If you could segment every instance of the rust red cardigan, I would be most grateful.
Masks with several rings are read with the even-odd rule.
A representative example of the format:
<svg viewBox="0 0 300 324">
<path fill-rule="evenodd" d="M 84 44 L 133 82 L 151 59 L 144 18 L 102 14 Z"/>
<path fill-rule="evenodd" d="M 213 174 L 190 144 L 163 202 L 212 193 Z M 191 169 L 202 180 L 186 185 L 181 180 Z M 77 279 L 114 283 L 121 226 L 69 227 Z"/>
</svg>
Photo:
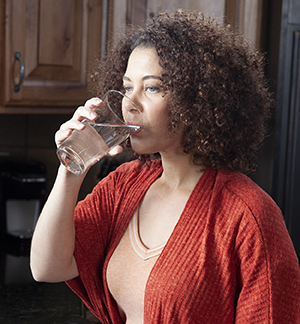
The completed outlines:
<svg viewBox="0 0 300 324">
<path fill-rule="evenodd" d="M 235 172 L 219 172 L 212 169 L 207 169 L 194 189 L 170 238 L 152 270 L 147 283 L 145 292 L 144 323 L 221 324 L 263 323 L 290 324 L 300 323 L 300 274 L 298 260 L 279 209 L 270 197 L 247 177 Z M 141 199 L 151 184 L 163 172 L 160 161 L 153 162 L 151 166 L 139 168 L 138 162 L 134 161 L 123 165 L 98 184 L 86 199 L 78 204 L 75 213 L 76 239 L 75 256 L 80 276 L 66 283 L 82 298 L 89 309 L 104 323 L 122 323 L 115 302 L 109 292 L 106 280 L 106 272 L 108 261 Z"/>
</svg>

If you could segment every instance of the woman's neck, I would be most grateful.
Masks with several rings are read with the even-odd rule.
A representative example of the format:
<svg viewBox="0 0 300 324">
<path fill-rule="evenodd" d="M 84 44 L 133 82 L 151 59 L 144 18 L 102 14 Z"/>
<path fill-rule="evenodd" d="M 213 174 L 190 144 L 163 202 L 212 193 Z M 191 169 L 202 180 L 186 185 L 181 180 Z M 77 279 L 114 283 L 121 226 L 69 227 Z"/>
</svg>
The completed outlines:
<svg viewBox="0 0 300 324">
<path fill-rule="evenodd" d="M 192 161 L 192 156 L 187 154 L 183 153 L 181 154 L 167 155 L 161 154 L 162 165 L 163 167 L 163 172 L 160 178 L 161 183 L 162 183 L 171 190 L 184 189 L 193 190 L 203 173 L 205 169 L 203 166 L 195 165 Z"/>
</svg>

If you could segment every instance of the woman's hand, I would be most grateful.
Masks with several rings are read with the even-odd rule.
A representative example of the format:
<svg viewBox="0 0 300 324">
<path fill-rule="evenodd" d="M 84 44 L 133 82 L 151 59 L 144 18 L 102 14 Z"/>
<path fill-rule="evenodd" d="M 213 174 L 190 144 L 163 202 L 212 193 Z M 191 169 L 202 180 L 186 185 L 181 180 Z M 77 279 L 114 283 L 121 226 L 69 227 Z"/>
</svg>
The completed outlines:
<svg viewBox="0 0 300 324">
<path fill-rule="evenodd" d="M 79 131 L 85 128 L 85 125 L 81 122 L 85 119 L 88 119 L 92 121 L 96 119 L 97 118 L 97 114 L 95 113 L 95 109 L 101 105 L 102 101 L 98 98 L 92 98 L 88 100 L 87 100 L 83 107 L 81 106 L 77 108 L 77 109 L 70 120 L 62 124 L 59 130 L 56 132 L 55 137 L 55 142 L 58 148 L 62 143 L 63 141 L 69 137 L 74 129 L 79 130 Z"/>
<path fill-rule="evenodd" d="M 74 129 L 78 130 L 82 130 L 86 127 L 82 122 L 83 120 L 88 119 L 92 121 L 97 119 L 97 115 L 95 111 L 102 103 L 102 100 L 98 98 L 91 98 L 85 102 L 84 106 L 78 107 L 70 120 L 62 124 L 60 128 L 55 135 L 55 143 L 58 148 L 63 142 L 65 140 L 71 135 Z M 117 146 L 108 152 L 110 156 L 114 156 L 122 152 L 123 148 L 121 146 Z"/>
</svg>

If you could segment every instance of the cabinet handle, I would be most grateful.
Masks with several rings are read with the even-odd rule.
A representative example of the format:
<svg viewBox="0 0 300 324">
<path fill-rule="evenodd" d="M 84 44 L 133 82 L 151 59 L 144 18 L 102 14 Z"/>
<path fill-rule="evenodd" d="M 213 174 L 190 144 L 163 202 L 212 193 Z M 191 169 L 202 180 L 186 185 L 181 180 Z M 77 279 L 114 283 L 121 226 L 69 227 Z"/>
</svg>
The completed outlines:
<svg viewBox="0 0 300 324">
<path fill-rule="evenodd" d="M 16 92 L 16 93 L 20 91 L 20 87 L 23 81 L 25 74 L 25 70 L 24 65 L 21 59 L 21 53 L 18 51 L 17 50 L 14 54 L 14 57 L 19 61 L 20 67 L 20 72 L 19 83 L 14 86 L 14 92 Z"/>
</svg>

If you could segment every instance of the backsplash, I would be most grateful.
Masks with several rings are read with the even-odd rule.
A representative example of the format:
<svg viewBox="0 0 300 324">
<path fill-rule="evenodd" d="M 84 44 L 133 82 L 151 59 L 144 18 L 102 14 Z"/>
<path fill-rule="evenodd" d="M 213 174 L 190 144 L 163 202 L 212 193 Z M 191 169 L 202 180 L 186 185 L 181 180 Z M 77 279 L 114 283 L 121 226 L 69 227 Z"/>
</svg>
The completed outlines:
<svg viewBox="0 0 300 324">
<path fill-rule="evenodd" d="M 23 158 L 26 160 L 32 160 L 41 162 L 45 165 L 47 172 L 46 194 L 48 195 L 54 182 L 59 164 L 56 154 L 56 146 L 54 140 L 55 133 L 59 128 L 61 124 L 69 119 L 71 115 L 60 114 L 56 115 L 37 114 L 35 115 L 1 115 L 0 140 L 0 160 L 16 158 Z M 99 165 L 95 165 L 90 171 L 82 187 L 79 199 L 84 198 L 87 193 L 90 192 L 95 183 L 97 174 L 99 170 Z"/>
</svg>

